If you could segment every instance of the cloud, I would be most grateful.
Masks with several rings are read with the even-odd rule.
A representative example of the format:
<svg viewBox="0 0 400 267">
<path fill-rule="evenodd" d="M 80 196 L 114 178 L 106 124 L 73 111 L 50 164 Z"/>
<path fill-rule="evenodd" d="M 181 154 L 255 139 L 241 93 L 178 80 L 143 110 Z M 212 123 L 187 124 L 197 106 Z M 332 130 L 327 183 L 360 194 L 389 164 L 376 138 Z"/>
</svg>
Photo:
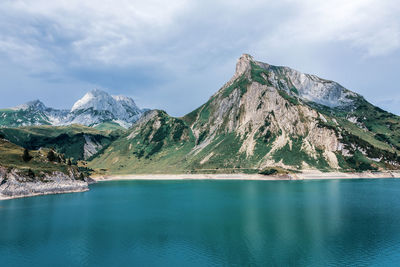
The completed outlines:
<svg viewBox="0 0 400 267">
<path fill-rule="evenodd" d="M 286 4 L 297 11 L 292 16 L 282 21 L 277 29 L 270 35 L 265 37 L 261 44 L 270 44 L 278 46 L 283 44 L 292 45 L 310 45 L 323 44 L 335 42 L 344 42 L 357 49 L 361 49 L 364 56 L 369 57 L 384 55 L 391 53 L 400 48 L 400 17 L 398 16 L 400 7 L 396 1 L 358 0 L 349 1 L 345 0 L 326 1 L 310 0 L 302 1 L 286 1 Z"/>
<path fill-rule="evenodd" d="M 166 56 L 165 52 L 187 52 L 177 50 L 193 45 L 195 49 L 210 50 L 216 43 L 217 39 L 222 39 L 221 44 L 227 44 L 224 40 L 241 43 L 251 42 L 257 44 L 273 43 L 277 44 L 288 43 L 302 43 L 307 44 L 337 41 L 348 41 L 352 45 L 364 50 L 366 55 L 373 56 L 389 53 L 399 48 L 400 44 L 399 13 L 400 9 L 395 1 L 361 0 L 340 0 L 323 2 L 316 0 L 284 0 L 277 4 L 272 1 L 253 1 L 249 4 L 242 1 L 199 1 L 173 0 L 168 2 L 155 0 L 149 1 L 104 0 L 92 1 L 51 1 L 37 0 L 34 5 L 29 0 L 7 1 L 0 3 L 2 49 L 17 57 L 21 48 L 29 55 L 34 53 L 50 60 L 55 56 L 66 54 L 73 59 L 72 65 L 93 63 L 127 65 L 133 62 L 162 62 Z"/>
<path fill-rule="evenodd" d="M 344 0 L 326 1 L 312 0 L 250 1 L 229 0 L 210 1 L 171 0 L 167 2 L 158 0 L 99 0 L 95 1 L 61 0 L 37 0 L 33 3 L 28 0 L 3 0 L 0 4 L 0 56 L 24 71 L 26 75 L 51 83 L 74 80 L 119 91 L 130 91 L 149 105 L 153 99 L 149 95 L 156 93 L 165 95 L 165 107 L 179 113 L 190 110 L 189 105 L 195 106 L 201 103 L 232 75 L 236 58 L 246 51 L 262 59 L 274 60 L 277 64 L 286 63 L 312 70 L 317 66 L 320 72 L 330 74 L 319 53 L 326 56 L 344 47 L 354 57 L 370 61 L 398 53 L 400 46 L 400 7 L 396 0 Z M 197 98 L 184 103 L 185 108 L 180 109 L 174 105 L 173 98 L 179 98 L 191 90 Z M 314 62 L 308 62 L 310 57 L 314 58 Z"/>
</svg>

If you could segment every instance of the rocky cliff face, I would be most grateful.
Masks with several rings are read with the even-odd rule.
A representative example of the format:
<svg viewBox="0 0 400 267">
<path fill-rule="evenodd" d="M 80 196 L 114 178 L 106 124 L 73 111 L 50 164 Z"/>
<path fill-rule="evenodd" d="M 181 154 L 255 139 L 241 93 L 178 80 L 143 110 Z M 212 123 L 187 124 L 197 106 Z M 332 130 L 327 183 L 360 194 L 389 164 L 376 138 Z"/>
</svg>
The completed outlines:
<svg viewBox="0 0 400 267">
<path fill-rule="evenodd" d="M 46 174 L 39 178 L 37 177 L 31 177 L 21 174 L 16 168 L 9 171 L 5 167 L 0 167 L 0 199 L 5 199 L 23 197 L 41 195 L 77 192 L 81 192 L 89 190 L 87 181 L 78 180 L 74 173 L 67 175 L 61 172 L 54 172 L 51 174 Z"/>
<path fill-rule="evenodd" d="M 238 61 L 235 74 L 232 80 L 224 86 L 204 105 L 196 113 L 186 116 L 198 141 L 194 151 L 198 153 L 212 143 L 219 135 L 233 133 L 241 144 L 238 153 L 244 153 L 248 159 L 255 155 L 255 150 L 263 146 L 266 154 L 255 165 L 260 168 L 269 166 L 294 167 L 299 168 L 310 165 L 312 161 L 322 157 L 330 168 L 339 168 L 338 162 L 335 153 L 341 149 L 340 142 L 334 130 L 320 126 L 319 122 L 325 119 L 323 115 L 307 105 L 299 103 L 303 100 L 308 101 L 312 98 L 325 99 L 329 99 L 331 105 L 344 105 L 349 103 L 344 100 L 349 92 L 338 85 L 314 77 L 301 74 L 288 68 L 279 69 L 270 65 L 254 61 L 249 55 L 243 55 Z M 294 142 L 298 143 L 300 151 L 309 157 L 299 165 L 295 166 L 286 165 L 284 158 L 277 160 L 276 154 L 284 147 L 292 148 Z M 256 73 L 259 69 L 264 72 Z M 313 82 L 315 86 L 310 86 Z"/>
<path fill-rule="evenodd" d="M 25 104 L 6 110 L 0 111 L 0 127 L 15 127 L 37 125 L 52 125 L 57 126 L 64 125 L 79 124 L 89 126 L 93 126 L 105 122 L 113 122 L 118 124 L 125 128 L 129 128 L 133 122 L 137 121 L 144 111 L 139 108 L 131 98 L 124 96 L 112 96 L 101 90 L 96 89 L 89 92 L 81 99 L 74 104 L 71 110 L 60 110 L 46 107 L 43 103 L 38 100 L 29 102 Z"/>
<path fill-rule="evenodd" d="M 372 127 L 360 129 L 360 124 L 356 127 L 347 123 L 349 114 L 355 114 L 359 121 L 361 113 L 354 112 L 366 106 L 373 107 L 359 95 L 346 89 L 337 83 L 299 72 L 286 67 L 279 67 L 256 61 L 248 54 L 239 58 L 233 78 L 226 84 L 205 104 L 195 111 L 185 117 L 197 139 L 195 154 L 199 153 L 215 143 L 221 135 L 233 134 L 240 147 L 238 151 L 234 151 L 234 155 L 245 154 L 245 159 L 241 156 L 237 157 L 238 166 L 252 162 L 254 166 L 260 168 L 277 166 L 296 169 L 309 168 L 332 169 L 367 167 L 374 168 L 370 163 L 378 168 L 377 162 L 382 163 L 382 167 L 388 163 L 394 167 L 398 167 L 398 140 L 388 138 L 385 144 L 377 142 L 377 134 Z M 399 125 L 399 117 L 386 113 L 380 115 L 391 119 L 392 127 Z M 218 155 L 213 152 L 213 156 L 203 154 L 209 161 Z M 385 125 L 384 131 L 397 135 Z M 371 112 L 370 117 L 376 117 L 377 112 Z M 379 160 L 373 160 L 379 153 Z M 375 124 L 380 124 L 378 117 Z"/>
<path fill-rule="evenodd" d="M 244 55 L 239 58 L 234 76 L 203 105 L 182 118 L 191 131 L 187 135 L 193 137 L 182 140 L 183 144 L 172 150 L 164 150 L 165 145 L 146 159 L 140 159 L 112 145 L 108 148 L 113 153 L 114 163 L 123 162 L 118 170 L 109 165 L 111 171 L 137 170 L 134 165 L 149 170 L 157 164 L 166 164 L 173 161 L 183 170 L 224 170 L 228 172 L 234 170 L 257 170 L 273 167 L 295 170 L 307 169 L 334 170 L 354 170 L 398 168 L 400 160 L 398 156 L 400 145 L 400 134 L 394 129 L 399 129 L 400 123 L 399 117 L 374 107 L 359 95 L 346 89 L 337 83 L 299 72 L 286 67 L 279 67 L 256 61 L 250 55 Z M 134 125 L 135 142 L 130 142 L 129 138 L 120 140 L 119 148 L 124 144 L 134 150 L 139 147 L 143 148 L 149 145 L 142 141 L 144 123 Z M 92 167 L 108 165 L 101 157 L 92 161 Z M 155 131 L 164 125 L 164 121 L 159 121 L 150 127 Z"/>
</svg>

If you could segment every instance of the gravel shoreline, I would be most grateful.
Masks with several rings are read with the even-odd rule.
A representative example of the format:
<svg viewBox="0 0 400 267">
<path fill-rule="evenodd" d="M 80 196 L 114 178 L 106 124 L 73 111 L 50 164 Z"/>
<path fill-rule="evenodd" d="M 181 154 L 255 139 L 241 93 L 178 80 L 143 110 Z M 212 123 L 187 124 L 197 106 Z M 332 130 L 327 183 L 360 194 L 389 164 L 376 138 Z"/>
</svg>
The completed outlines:
<svg viewBox="0 0 400 267">
<path fill-rule="evenodd" d="M 288 180 L 309 180 L 332 179 L 373 179 L 396 178 L 400 178 L 400 172 L 396 171 L 374 172 L 351 173 L 335 172 L 328 172 L 326 173 L 313 170 L 308 171 L 304 171 L 300 173 L 284 175 L 274 175 L 270 176 L 257 174 L 142 174 L 120 175 L 116 175 L 94 176 L 93 179 L 99 182 L 104 181 L 127 180 L 265 180 L 269 181 Z"/>
</svg>

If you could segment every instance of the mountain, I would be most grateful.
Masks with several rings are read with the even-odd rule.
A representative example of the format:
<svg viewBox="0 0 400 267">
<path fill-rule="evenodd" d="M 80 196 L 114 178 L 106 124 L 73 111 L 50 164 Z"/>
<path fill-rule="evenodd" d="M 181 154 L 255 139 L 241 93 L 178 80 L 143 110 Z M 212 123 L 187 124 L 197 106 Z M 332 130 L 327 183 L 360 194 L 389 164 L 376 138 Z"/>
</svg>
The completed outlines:
<svg viewBox="0 0 400 267">
<path fill-rule="evenodd" d="M 96 126 L 103 123 L 114 123 L 128 129 L 141 115 L 144 111 L 137 107 L 133 99 L 125 96 L 112 96 L 101 90 L 96 89 L 89 92 L 74 104 L 71 110 L 59 110 L 46 107 L 41 101 L 37 100 L 9 109 L 0 110 L 0 127 L 16 127 L 36 125 L 52 125 L 57 126 L 64 125 L 79 124 L 89 126 Z"/>
<path fill-rule="evenodd" d="M 0 128 L 0 136 L 9 141 L 17 145 L 30 150 L 38 150 L 42 148 L 50 148 L 61 154 L 64 154 L 66 158 L 71 158 L 74 162 L 78 160 L 86 160 L 92 157 L 107 146 L 119 136 L 121 131 L 116 130 L 112 131 L 103 131 L 90 127 L 74 124 L 75 125 L 61 126 L 50 126 L 46 125 L 36 126 L 28 126 L 13 128 Z"/>
<path fill-rule="evenodd" d="M 197 172 L 265 172 L 281 170 L 294 171 L 309 169 L 346 171 L 357 170 L 399 169 L 400 135 L 400 118 L 368 103 L 362 96 L 347 89 L 333 81 L 322 79 L 314 75 L 305 74 L 287 67 L 275 66 L 254 60 L 250 55 L 245 54 L 239 58 L 234 76 L 204 104 L 182 118 L 173 118 L 164 112 L 155 110 L 147 113 L 123 136 L 118 139 L 88 164 L 93 168 L 105 170 L 112 173 Z"/>
<path fill-rule="evenodd" d="M 101 90 L 96 89 L 88 93 L 74 104 L 71 110 L 70 115 L 67 121 L 70 124 L 74 123 L 91 126 L 107 121 L 112 121 L 117 123 L 126 128 L 127 128 L 141 116 L 142 112 L 131 98 L 123 96 L 112 96 Z"/>
<path fill-rule="evenodd" d="M 65 119 L 68 115 L 68 110 L 58 110 L 46 107 L 40 100 L 34 100 L 36 101 L 31 101 L 13 108 L 0 110 L 0 127 L 15 127 L 31 125 L 56 125 Z"/>
</svg>

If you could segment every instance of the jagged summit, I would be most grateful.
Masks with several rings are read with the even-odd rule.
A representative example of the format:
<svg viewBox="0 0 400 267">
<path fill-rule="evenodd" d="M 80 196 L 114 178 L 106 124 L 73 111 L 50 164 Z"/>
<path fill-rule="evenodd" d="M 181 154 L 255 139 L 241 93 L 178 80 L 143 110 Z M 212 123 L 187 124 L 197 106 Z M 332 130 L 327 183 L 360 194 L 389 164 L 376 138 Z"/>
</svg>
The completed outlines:
<svg viewBox="0 0 400 267">
<path fill-rule="evenodd" d="M 74 104 L 71 110 L 60 110 L 47 107 L 39 100 L 31 101 L 19 106 L 12 108 L 16 113 L 0 113 L 0 127 L 13 127 L 35 125 L 61 125 L 80 124 L 88 126 L 96 125 L 105 122 L 114 122 L 128 129 L 141 115 L 144 111 L 137 107 L 133 99 L 126 96 L 112 96 L 103 90 L 95 89 L 86 94 Z"/>
<path fill-rule="evenodd" d="M 91 109 L 99 111 L 108 111 L 122 113 L 123 109 L 119 103 L 110 95 L 106 92 L 99 89 L 95 89 L 85 94 L 80 100 L 79 100 L 72 106 L 71 113 L 78 110 L 82 110 Z"/>
<path fill-rule="evenodd" d="M 117 123 L 124 127 L 128 127 L 139 118 L 143 111 L 137 107 L 133 99 L 125 96 L 112 96 L 103 90 L 95 89 L 86 94 L 74 104 L 70 112 L 75 115 L 70 121 L 70 123 L 76 123 L 86 125 L 91 125 L 100 123 L 106 121 L 112 121 Z"/>
<path fill-rule="evenodd" d="M 252 56 L 248 54 L 243 54 L 237 61 L 235 74 L 234 75 L 235 78 L 239 77 L 241 75 L 247 71 L 245 70 L 250 70 L 251 66 L 251 62 L 254 62 L 254 60 Z"/>
<path fill-rule="evenodd" d="M 362 97 L 357 94 L 345 88 L 336 82 L 320 78 L 319 76 L 304 73 L 285 66 L 276 66 L 266 63 L 254 60 L 252 56 L 248 54 L 243 54 L 238 60 L 236 66 L 236 70 L 232 78 L 222 89 L 228 87 L 244 75 L 248 79 L 276 88 L 283 90 L 287 93 L 304 101 L 311 102 L 330 107 L 336 107 L 347 106 L 352 103 L 355 98 Z"/>
</svg>

